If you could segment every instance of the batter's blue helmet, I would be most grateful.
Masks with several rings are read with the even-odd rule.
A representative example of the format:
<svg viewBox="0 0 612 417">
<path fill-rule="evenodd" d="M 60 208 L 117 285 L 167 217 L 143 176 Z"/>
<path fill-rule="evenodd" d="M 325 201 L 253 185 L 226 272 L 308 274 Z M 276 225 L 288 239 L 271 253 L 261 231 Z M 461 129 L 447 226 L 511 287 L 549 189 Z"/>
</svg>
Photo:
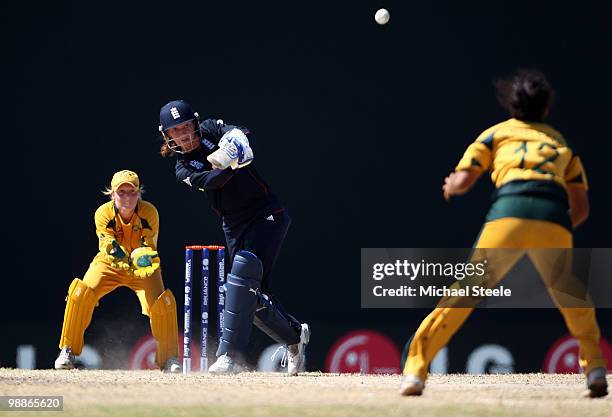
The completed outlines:
<svg viewBox="0 0 612 417">
<path fill-rule="evenodd" d="M 194 112 L 190 104 L 183 100 L 174 100 L 164 105 L 160 110 L 160 122 L 159 129 L 162 133 L 173 127 L 189 121 L 191 120 L 198 119 L 198 113 Z"/>
</svg>

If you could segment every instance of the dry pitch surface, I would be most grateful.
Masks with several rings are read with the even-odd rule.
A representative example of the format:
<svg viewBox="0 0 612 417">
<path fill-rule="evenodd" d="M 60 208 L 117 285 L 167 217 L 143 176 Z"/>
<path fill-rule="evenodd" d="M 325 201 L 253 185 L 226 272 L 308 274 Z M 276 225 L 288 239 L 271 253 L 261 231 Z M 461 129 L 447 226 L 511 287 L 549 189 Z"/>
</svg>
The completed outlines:
<svg viewBox="0 0 612 417">
<path fill-rule="evenodd" d="M 454 375 L 434 376 L 429 380 L 426 392 L 422 397 L 406 398 L 397 394 L 401 376 L 347 375 L 308 373 L 292 378 L 280 374 L 244 373 L 232 376 L 188 375 L 168 375 L 155 371 L 69 371 L 0 369 L 0 395 L 64 395 L 64 412 L 0 412 L 0 415 L 19 416 L 25 415 L 78 416 L 219 416 L 228 417 L 289 416 L 294 417 L 313 416 L 445 416 L 531 416 L 612 417 L 612 396 L 601 399 L 588 399 L 581 396 L 585 389 L 583 377 L 579 375 L 519 374 L 509 375 Z"/>
</svg>

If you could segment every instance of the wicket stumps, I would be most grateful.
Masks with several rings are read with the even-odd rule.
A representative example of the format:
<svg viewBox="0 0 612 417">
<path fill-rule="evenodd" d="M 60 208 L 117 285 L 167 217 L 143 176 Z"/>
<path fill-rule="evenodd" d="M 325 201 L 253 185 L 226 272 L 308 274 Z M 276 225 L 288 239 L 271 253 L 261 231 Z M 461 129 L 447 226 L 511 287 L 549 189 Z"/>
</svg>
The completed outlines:
<svg viewBox="0 0 612 417">
<path fill-rule="evenodd" d="M 224 246 L 211 245 L 193 245 L 185 247 L 185 293 L 184 306 L 183 359 L 183 374 L 191 373 L 191 317 L 193 302 L 192 300 L 193 292 L 194 251 L 201 251 L 201 295 L 200 299 L 201 311 L 200 365 L 200 371 L 204 372 L 208 371 L 208 348 L 207 344 L 208 338 L 209 316 L 209 280 L 210 276 L 209 259 L 210 251 L 217 251 L 218 272 L 217 283 L 217 321 L 218 325 L 217 330 L 217 338 L 221 337 L 223 326 L 223 315 L 225 307 L 225 296 L 224 292 L 225 276 L 225 250 Z"/>
</svg>

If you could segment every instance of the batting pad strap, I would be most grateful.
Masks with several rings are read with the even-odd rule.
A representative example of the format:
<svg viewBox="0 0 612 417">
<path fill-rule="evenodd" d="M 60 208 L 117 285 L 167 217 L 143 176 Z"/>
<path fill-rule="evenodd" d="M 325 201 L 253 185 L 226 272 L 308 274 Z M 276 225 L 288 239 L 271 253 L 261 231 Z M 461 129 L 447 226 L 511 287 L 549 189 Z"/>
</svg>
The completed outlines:
<svg viewBox="0 0 612 417">
<path fill-rule="evenodd" d="M 258 307 L 255 313 L 254 324 L 262 331 L 278 343 L 288 345 L 298 344 L 300 340 L 300 333 L 295 329 L 301 328 L 301 324 L 292 316 L 288 314 L 276 299 L 271 298 L 264 294 L 258 294 Z"/>
<path fill-rule="evenodd" d="M 93 290 L 86 285 L 81 279 L 75 278 L 69 287 L 61 336 L 59 345 L 60 349 L 66 346 L 70 347 L 75 355 L 79 355 L 82 351 L 84 343 L 84 332 L 91 322 L 92 314 L 97 302 L 97 298 Z"/>
<path fill-rule="evenodd" d="M 167 360 L 173 357 L 178 358 L 178 335 L 177 310 L 175 298 L 171 290 L 167 289 L 157 299 L 150 309 L 150 322 L 152 333 L 157 342 L 156 363 L 160 369 L 164 369 Z"/>
</svg>

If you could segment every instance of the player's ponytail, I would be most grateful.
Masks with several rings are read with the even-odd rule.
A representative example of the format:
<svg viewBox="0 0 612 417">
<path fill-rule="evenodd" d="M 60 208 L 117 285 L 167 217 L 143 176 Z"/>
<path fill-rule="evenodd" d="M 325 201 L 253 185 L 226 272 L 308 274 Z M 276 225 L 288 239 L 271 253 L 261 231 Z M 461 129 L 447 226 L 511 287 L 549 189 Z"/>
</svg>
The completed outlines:
<svg viewBox="0 0 612 417">
<path fill-rule="evenodd" d="M 499 102 L 514 118 L 521 120 L 540 122 L 546 117 L 548 109 L 552 102 L 554 96 L 554 92 L 543 73 L 535 69 L 519 69 L 509 77 L 501 78 L 495 81 L 495 85 Z"/>
<path fill-rule="evenodd" d="M 170 149 L 165 141 L 164 141 L 161 147 L 160 152 L 160 153 L 162 157 L 173 156 L 174 154 L 174 152 Z"/>
</svg>

